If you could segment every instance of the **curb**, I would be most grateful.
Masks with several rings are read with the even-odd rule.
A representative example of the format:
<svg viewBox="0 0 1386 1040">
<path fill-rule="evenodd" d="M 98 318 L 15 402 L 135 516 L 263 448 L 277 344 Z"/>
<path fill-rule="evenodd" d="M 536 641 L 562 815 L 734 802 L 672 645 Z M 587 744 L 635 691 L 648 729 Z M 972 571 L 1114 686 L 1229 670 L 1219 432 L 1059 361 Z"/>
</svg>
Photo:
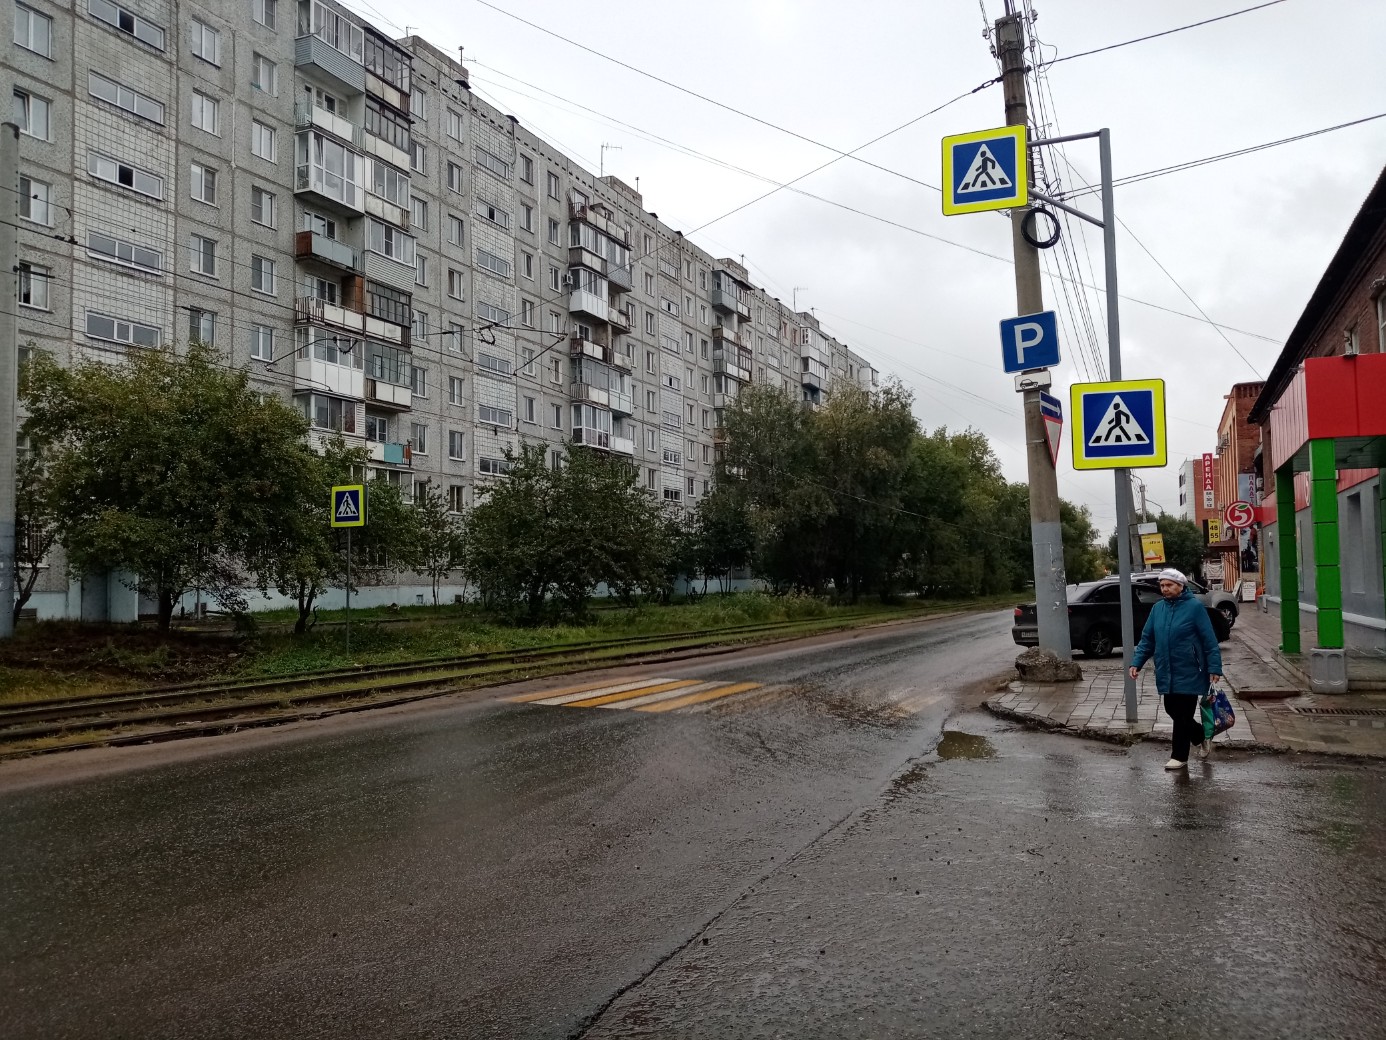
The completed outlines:
<svg viewBox="0 0 1386 1040">
<path fill-rule="evenodd" d="M 1165 743 L 1166 737 L 1152 733 L 1123 733 L 1089 727 L 1075 728 L 1048 718 L 1015 711 L 987 700 L 983 702 L 983 708 L 995 716 L 1036 730 L 1054 733 L 1126 747 L 1130 747 L 1142 742 Z M 1260 754 L 1282 754 L 1292 752 L 1288 746 L 1260 741 L 1239 742 L 1234 745 L 1216 745 L 1216 752 L 1243 751 Z M 1382 759 L 1352 754 L 1336 754 L 1329 752 L 1307 751 L 1303 754 L 1324 754 L 1344 758 L 1364 758 L 1378 762 Z"/>
</svg>

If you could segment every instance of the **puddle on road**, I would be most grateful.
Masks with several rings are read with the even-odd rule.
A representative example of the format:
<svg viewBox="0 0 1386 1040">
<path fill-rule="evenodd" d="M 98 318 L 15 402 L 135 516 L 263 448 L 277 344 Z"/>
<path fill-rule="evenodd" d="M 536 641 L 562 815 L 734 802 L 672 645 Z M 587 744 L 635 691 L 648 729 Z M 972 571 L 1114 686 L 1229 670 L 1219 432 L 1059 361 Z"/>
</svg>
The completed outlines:
<svg viewBox="0 0 1386 1040">
<path fill-rule="evenodd" d="M 926 779 L 928 772 L 928 767 L 926 763 L 918 763 L 894 778 L 892 782 L 890 794 L 892 798 L 897 797 L 909 791 L 912 787 Z"/>
<path fill-rule="evenodd" d="M 938 757 L 942 760 L 971 759 L 982 759 L 996 757 L 996 751 L 994 745 L 984 737 L 957 731 L 946 731 L 936 750 Z"/>
</svg>

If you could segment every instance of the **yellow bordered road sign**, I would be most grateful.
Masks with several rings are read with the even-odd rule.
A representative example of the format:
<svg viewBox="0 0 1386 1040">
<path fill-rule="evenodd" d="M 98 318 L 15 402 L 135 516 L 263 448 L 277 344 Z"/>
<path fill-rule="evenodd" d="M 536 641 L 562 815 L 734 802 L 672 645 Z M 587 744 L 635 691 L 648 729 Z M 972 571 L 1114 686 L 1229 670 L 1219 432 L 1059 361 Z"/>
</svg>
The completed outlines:
<svg viewBox="0 0 1386 1040">
<path fill-rule="evenodd" d="M 943 214 L 953 215 L 1028 206 L 1028 175 L 1026 126 L 1017 125 L 944 137 L 942 144 L 943 168 Z"/>
<path fill-rule="evenodd" d="M 364 527 L 366 522 L 366 498 L 364 485 L 333 486 L 331 493 L 331 527 Z"/>
<path fill-rule="evenodd" d="M 1159 379 L 1074 384 L 1070 391 L 1073 467 L 1078 470 L 1164 467 L 1167 463 L 1164 381 Z"/>
</svg>

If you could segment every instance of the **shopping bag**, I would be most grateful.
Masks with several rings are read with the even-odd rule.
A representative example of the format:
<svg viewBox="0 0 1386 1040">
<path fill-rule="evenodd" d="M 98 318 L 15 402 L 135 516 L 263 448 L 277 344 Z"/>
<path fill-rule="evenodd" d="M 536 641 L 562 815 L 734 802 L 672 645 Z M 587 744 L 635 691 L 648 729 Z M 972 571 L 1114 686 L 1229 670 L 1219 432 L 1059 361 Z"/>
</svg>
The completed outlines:
<svg viewBox="0 0 1386 1040">
<path fill-rule="evenodd" d="M 1205 739 L 1209 739 L 1233 727 L 1236 721 L 1235 713 L 1225 692 L 1218 686 L 1214 684 L 1201 700 L 1200 712 L 1203 724 Z"/>
</svg>

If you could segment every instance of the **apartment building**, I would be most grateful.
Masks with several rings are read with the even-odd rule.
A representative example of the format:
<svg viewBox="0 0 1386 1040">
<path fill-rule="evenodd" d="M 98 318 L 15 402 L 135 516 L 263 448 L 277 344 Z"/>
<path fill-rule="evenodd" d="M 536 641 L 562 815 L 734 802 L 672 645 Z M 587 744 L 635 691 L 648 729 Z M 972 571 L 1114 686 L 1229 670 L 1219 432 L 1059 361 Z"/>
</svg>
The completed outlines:
<svg viewBox="0 0 1386 1040">
<path fill-rule="evenodd" d="M 20 344 L 71 363 L 84 358 L 118 360 L 126 351 L 211 342 L 262 391 L 294 403 L 320 437 L 339 434 L 369 450 L 372 472 L 412 495 L 424 481 L 442 487 L 457 512 L 473 504 L 476 486 L 505 477 L 505 454 L 523 439 L 547 442 L 555 462 L 566 442 L 630 458 L 644 487 L 664 501 L 691 508 L 710 489 L 722 411 L 748 382 L 776 384 L 818 407 L 837 378 L 874 387 L 878 374 L 866 360 L 754 285 L 741 261 L 712 257 L 644 209 L 641 195 L 614 177 L 598 177 L 471 92 L 465 66 L 414 35 L 398 41 L 328 0 L 0 0 L 9 33 L 0 88 L 10 92 L 20 127 Z M 128 617 L 138 609 L 109 577 L 69 583 L 57 559 L 33 601 L 42 616 Z"/>
</svg>

